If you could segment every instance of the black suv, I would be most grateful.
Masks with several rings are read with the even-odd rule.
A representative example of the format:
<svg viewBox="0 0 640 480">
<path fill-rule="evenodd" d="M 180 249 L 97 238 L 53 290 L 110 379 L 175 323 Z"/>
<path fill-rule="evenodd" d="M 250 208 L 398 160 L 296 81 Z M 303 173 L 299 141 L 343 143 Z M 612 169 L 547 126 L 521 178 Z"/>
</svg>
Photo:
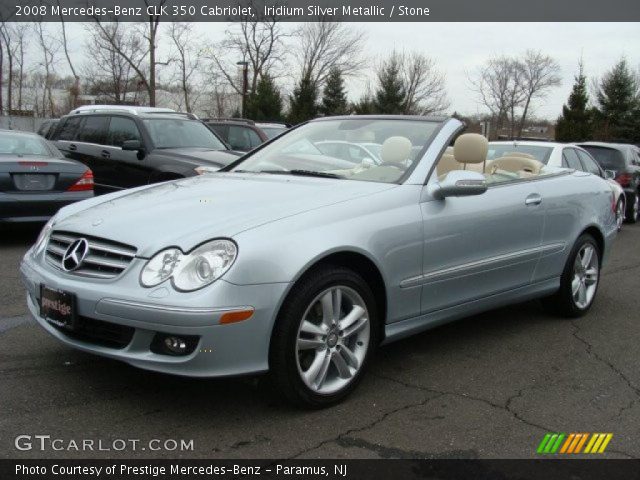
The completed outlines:
<svg viewBox="0 0 640 480">
<path fill-rule="evenodd" d="M 145 107 L 95 106 L 79 107 L 60 120 L 51 139 L 66 157 L 79 161 L 87 165 L 94 173 L 96 193 L 103 193 L 173 179 L 191 176 L 224 167 L 237 159 L 239 154 L 230 150 L 213 131 L 193 115 L 180 113 L 167 109 Z"/>
<path fill-rule="evenodd" d="M 235 151 L 248 152 L 270 139 L 261 129 L 257 127 L 253 121 L 242 119 L 229 119 L 220 118 L 216 119 L 202 119 L 206 124 Z"/>
</svg>

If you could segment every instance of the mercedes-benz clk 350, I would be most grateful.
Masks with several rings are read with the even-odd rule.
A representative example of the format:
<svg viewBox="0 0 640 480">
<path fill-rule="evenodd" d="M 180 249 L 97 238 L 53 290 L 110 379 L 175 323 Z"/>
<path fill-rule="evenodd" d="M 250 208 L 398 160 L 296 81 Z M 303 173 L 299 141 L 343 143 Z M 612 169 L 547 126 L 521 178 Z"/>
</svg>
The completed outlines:
<svg viewBox="0 0 640 480">
<path fill-rule="evenodd" d="M 356 387 L 376 347 L 446 322 L 508 304 L 537 298 L 566 317 L 585 315 L 594 301 L 602 267 L 616 232 L 613 192 L 605 180 L 589 173 L 549 166 L 513 151 L 487 162 L 487 140 L 478 134 L 462 133 L 464 125 L 455 119 L 382 116 L 350 116 L 318 119 L 299 126 L 260 147 L 221 171 L 114 193 L 66 206 L 47 224 L 20 264 L 30 312 L 45 330 L 66 345 L 158 372 L 197 377 L 213 377 L 265 373 L 282 396 L 301 405 L 324 406 L 341 400 Z M 378 145 L 379 159 L 362 158 L 360 163 L 332 156 L 316 146 L 327 142 Z"/>
</svg>

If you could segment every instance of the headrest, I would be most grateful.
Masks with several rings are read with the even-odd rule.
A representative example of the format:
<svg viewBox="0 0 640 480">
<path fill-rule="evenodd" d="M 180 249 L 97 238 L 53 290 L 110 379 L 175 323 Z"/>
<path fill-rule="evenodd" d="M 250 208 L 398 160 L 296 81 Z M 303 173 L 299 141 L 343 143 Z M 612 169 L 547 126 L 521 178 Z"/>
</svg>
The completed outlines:
<svg viewBox="0 0 640 480">
<path fill-rule="evenodd" d="M 376 138 L 374 132 L 370 130 L 350 130 L 346 132 L 346 140 L 352 142 L 371 143 L 375 143 Z"/>
<path fill-rule="evenodd" d="M 381 150 L 381 159 L 383 163 L 387 162 L 390 163 L 399 163 L 408 159 L 411 152 L 412 144 L 408 138 L 400 136 L 394 136 L 386 139 L 382 145 Z"/>
<path fill-rule="evenodd" d="M 522 152 L 510 152 L 503 155 L 505 157 L 517 157 L 524 158 L 535 159 L 535 157 L 533 155 Z"/>
<path fill-rule="evenodd" d="M 438 176 L 443 175 L 451 171 L 456 170 L 461 170 L 462 166 L 456 161 L 454 156 L 448 153 L 444 153 L 440 159 L 436 167 Z"/>
<path fill-rule="evenodd" d="M 509 171 L 514 173 L 523 172 L 531 174 L 538 175 L 544 166 L 545 165 L 537 160 L 522 157 L 506 156 L 493 160 L 490 164 L 488 168 L 490 172 L 495 172 L 497 169 Z"/>
<path fill-rule="evenodd" d="M 468 163 L 472 164 L 483 163 L 486 159 L 488 148 L 488 142 L 486 138 L 480 134 L 470 133 L 461 135 L 457 138 L 454 144 L 454 155 L 456 160 L 460 163 Z"/>
</svg>

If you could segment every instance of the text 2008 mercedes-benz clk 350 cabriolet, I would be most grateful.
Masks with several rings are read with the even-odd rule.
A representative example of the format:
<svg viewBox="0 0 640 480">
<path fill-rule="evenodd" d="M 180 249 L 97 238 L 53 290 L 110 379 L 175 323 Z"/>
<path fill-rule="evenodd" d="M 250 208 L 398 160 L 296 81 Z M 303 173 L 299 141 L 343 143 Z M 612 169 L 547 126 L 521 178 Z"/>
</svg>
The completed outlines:
<svg viewBox="0 0 640 480">
<path fill-rule="evenodd" d="M 115 193 L 65 207 L 48 223 L 20 267 L 28 290 L 28 307 L 41 326 L 58 339 L 78 349 L 117 359 L 142 368 L 179 375 L 212 377 L 267 372 L 275 385 L 290 401 L 315 406 L 329 405 L 343 398 L 357 385 L 375 347 L 448 321 L 507 304 L 538 297 L 567 317 L 585 314 L 594 300 L 602 266 L 616 231 L 612 192 L 605 180 L 587 173 L 543 165 L 535 159 L 513 152 L 487 162 L 487 140 L 478 134 L 460 134 L 463 126 L 457 119 L 352 116 L 318 119 L 300 126 L 262 146 L 220 172 Z M 380 152 L 376 160 L 362 155 L 361 143 Z M 328 143 L 341 144 L 338 150 L 317 147 Z"/>
</svg>

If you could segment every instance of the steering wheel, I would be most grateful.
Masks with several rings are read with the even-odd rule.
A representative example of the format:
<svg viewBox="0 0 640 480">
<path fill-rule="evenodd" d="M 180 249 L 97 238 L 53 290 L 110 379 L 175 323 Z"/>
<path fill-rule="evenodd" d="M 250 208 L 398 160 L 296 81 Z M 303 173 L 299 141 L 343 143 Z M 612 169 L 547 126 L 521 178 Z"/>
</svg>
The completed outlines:
<svg viewBox="0 0 640 480">
<path fill-rule="evenodd" d="M 400 162 L 383 162 L 378 165 L 380 166 L 388 166 L 396 168 L 400 170 L 405 171 L 408 167 L 402 163 Z"/>
</svg>

